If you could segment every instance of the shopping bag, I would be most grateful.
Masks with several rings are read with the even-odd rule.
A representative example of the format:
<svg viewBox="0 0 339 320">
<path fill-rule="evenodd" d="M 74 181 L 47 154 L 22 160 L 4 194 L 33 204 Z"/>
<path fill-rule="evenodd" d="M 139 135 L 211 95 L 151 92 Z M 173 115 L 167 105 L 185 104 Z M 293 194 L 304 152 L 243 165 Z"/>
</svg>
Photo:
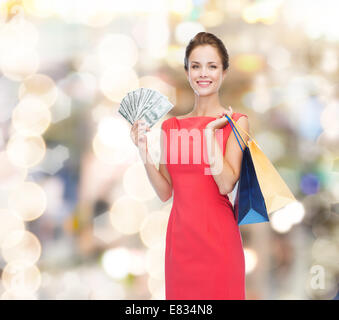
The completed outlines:
<svg viewBox="0 0 339 320">
<path fill-rule="evenodd" d="M 241 130 L 251 138 L 251 140 L 249 140 L 247 145 L 249 149 L 261 191 L 263 195 L 266 207 L 268 214 L 278 210 L 293 202 L 297 201 L 292 193 L 278 172 L 268 158 L 261 149 L 257 142 L 243 129 L 227 116 L 228 120 L 231 120 L 230 124 L 234 126 L 235 129 L 239 128 Z"/>
<path fill-rule="evenodd" d="M 253 163 L 250 151 L 248 147 L 244 141 L 245 146 L 244 151 L 238 139 L 237 132 L 242 140 L 239 133 L 235 129 L 232 122 L 229 122 L 234 133 L 239 145 L 243 152 L 241 171 L 234 203 L 234 215 L 238 225 L 258 223 L 270 221 L 269 220 L 263 195 L 260 188 Z"/>
</svg>

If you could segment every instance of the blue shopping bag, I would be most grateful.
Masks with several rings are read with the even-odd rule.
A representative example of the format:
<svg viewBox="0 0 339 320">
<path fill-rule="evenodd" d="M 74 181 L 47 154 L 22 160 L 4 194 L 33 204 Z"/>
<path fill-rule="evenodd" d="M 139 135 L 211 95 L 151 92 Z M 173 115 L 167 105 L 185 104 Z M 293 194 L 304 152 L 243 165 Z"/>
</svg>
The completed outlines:
<svg viewBox="0 0 339 320">
<path fill-rule="evenodd" d="M 224 116 L 227 117 L 233 131 L 240 147 L 243 152 L 241 171 L 234 203 L 234 215 L 238 225 L 258 223 L 270 221 L 269 220 L 263 195 L 260 188 L 253 163 L 250 151 L 248 147 L 237 130 L 232 121 L 227 115 Z M 245 145 L 244 151 L 238 139 L 237 133 Z"/>
</svg>

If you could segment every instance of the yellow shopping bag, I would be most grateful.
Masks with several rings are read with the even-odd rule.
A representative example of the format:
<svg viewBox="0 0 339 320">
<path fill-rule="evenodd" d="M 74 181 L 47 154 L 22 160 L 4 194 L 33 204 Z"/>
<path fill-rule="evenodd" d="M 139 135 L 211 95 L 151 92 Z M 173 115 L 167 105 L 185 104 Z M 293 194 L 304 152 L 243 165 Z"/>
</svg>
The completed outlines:
<svg viewBox="0 0 339 320">
<path fill-rule="evenodd" d="M 259 185 L 263 195 L 268 215 L 269 214 L 280 209 L 293 202 L 297 201 L 292 193 L 273 165 L 261 149 L 255 140 L 231 118 L 227 117 L 229 121 L 231 120 L 235 128 L 240 129 L 252 139 L 247 142 L 253 162 Z M 240 135 L 238 131 L 239 137 Z"/>
</svg>

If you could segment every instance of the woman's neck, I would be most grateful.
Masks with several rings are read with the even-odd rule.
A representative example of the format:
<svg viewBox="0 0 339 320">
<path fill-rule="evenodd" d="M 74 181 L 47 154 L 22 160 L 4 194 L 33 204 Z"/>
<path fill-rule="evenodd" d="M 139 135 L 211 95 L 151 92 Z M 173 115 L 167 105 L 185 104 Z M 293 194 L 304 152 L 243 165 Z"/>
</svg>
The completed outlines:
<svg viewBox="0 0 339 320">
<path fill-rule="evenodd" d="M 196 95 L 194 106 L 191 112 L 190 113 L 191 116 L 208 116 L 213 115 L 217 113 L 222 109 L 224 109 L 222 105 L 220 103 L 219 98 L 218 96 L 198 97 Z"/>
</svg>

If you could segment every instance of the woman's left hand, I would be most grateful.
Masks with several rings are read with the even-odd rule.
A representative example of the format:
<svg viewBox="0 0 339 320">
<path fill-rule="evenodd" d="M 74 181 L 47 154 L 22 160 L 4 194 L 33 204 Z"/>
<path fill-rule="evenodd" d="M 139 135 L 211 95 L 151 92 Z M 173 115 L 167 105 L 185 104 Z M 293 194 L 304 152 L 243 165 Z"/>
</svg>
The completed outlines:
<svg viewBox="0 0 339 320">
<path fill-rule="evenodd" d="M 226 116 L 225 118 L 225 114 L 229 117 L 231 118 L 233 113 L 231 106 L 229 106 L 229 111 L 226 111 L 219 114 L 217 119 L 208 123 L 205 128 L 207 129 L 211 129 L 213 130 L 223 128 L 228 122 L 228 120 Z"/>
</svg>

